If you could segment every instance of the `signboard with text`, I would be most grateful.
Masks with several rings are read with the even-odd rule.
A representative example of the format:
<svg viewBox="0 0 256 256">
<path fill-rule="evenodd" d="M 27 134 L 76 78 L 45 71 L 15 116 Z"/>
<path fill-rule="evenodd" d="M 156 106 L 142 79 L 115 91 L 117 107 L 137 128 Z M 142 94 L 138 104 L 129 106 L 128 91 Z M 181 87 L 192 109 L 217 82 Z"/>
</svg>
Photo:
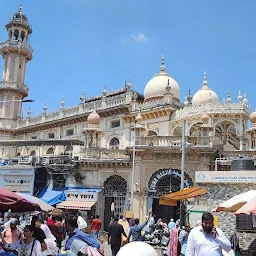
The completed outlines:
<svg viewBox="0 0 256 256">
<path fill-rule="evenodd" d="M 66 200 L 69 201 L 89 201 L 96 202 L 97 200 L 97 192 L 94 191 L 90 192 L 86 192 L 71 190 L 67 190 L 66 192 L 65 190 Z"/>
<path fill-rule="evenodd" d="M 195 179 L 196 183 L 256 183 L 256 171 L 197 171 L 195 175 Z"/>
</svg>

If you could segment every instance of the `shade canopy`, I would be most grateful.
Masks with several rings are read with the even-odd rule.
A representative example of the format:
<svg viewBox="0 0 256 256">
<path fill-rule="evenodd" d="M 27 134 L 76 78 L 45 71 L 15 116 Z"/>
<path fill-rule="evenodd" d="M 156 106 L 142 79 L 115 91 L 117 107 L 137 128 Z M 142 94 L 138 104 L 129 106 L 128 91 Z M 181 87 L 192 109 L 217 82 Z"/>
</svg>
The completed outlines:
<svg viewBox="0 0 256 256">
<path fill-rule="evenodd" d="M 9 210 L 9 209 L 13 212 L 23 212 L 28 211 L 41 210 L 39 205 L 35 203 L 30 202 L 17 194 L 11 191 L 4 188 L 0 188 L 0 212 L 5 212 Z"/>
<path fill-rule="evenodd" d="M 256 197 L 255 197 L 241 207 L 240 209 L 235 212 L 235 215 L 246 214 L 248 215 L 252 214 L 256 214 Z"/>
<path fill-rule="evenodd" d="M 37 197 L 22 193 L 16 193 L 20 196 L 28 201 L 39 205 L 41 209 L 42 210 L 47 212 L 52 210 L 55 208 L 53 207 L 42 200 L 38 198 Z"/>
<path fill-rule="evenodd" d="M 251 200 L 255 198 L 256 198 L 256 190 L 251 190 L 246 192 L 235 196 L 217 206 L 217 208 L 212 211 L 216 212 L 220 212 L 222 211 L 227 212 L 231 212 L 235 213 L 237 211 L 243 206 Z"/>
<path fill-rule="evenodd" d="M 190 188 L 188 188 L 172 193 L 165 195 L 160 198 L 160 204 L 162 205 L 166 205 L 175 206 L 177 205 L 177 201 L 182 200 L 190 199 L 191 198 L 202 195 L 207 193 L 207 189 L 203 188 L 200 188 L 196 186 Z"/>
</svg>

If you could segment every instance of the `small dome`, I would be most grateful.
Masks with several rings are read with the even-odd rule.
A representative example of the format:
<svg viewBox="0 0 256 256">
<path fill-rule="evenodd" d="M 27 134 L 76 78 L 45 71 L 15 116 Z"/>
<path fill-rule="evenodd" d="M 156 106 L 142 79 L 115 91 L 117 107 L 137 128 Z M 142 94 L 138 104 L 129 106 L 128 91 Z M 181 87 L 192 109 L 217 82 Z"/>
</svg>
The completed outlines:
<svg viewBox="0 0 256 256">
<path fill-rule="evenodd" d="M 207 103 L 213 103 L 218 104 L 219 102 L 219 100 L 217 94 L 212 90 L 208 87 L 208 82 L 206 76 L 206 72 L 204 72 L 204 79 L 202 88 L 196 92 L 194 96 L 193 95 L 192 104 L 195 105 L 201 105 Z"/>
<path fill-rule="evenodd" d="M 96 111 L 95 110 L 88 116 L 87 120 L 88 124 L 99 124 L 100 121 L 100 117 Z"/>
<path fill-rule="evenodd" d="M 207 124 L 210 118 L 207 114 L 203 114 L 201 117 L 201 122 L 202 120 L 203 124 Z"/>
<path fill-rule="evenodd" d="M 256 123 L 256 109 L 255 111 L 251 113 L 250 117 L 249 117 L 251 122 L 254 123 Z"/>
<path fill-rule="evenodd" d="M 26 24 L 29 25 L 29 22 L 27 16 L 23 13 L 22 8 L 22 7 L 21 5 L 19 11 L 14 14 L 13 17 L 12 21 L 17 22 L 21 22 Z"/>
<path fill-rule="evenodd" d="M 140 122 L 144 119 L 143 118 L 140 113 L 136 116 L 135 120 L 138 124 Z"/>
<path fill-rule="evenodd" d="M 164 63 L 164 57 L 162 57 L 162 64 L 160 68 L 160 73 L 154 76 L 147 84 L 144 90 L 144 94 L 145 100 L 147 100 L 151 98 L 162 97 L 164 96 L 164 94 L 168 93 L 167 87 L 169 86 L 170 88 L 170 93 L 172 93 L 174 98 L 180 100 L 180 89 L 178 84 L 170 75 L 166 74 L 166 69 Z"/>
</svg>

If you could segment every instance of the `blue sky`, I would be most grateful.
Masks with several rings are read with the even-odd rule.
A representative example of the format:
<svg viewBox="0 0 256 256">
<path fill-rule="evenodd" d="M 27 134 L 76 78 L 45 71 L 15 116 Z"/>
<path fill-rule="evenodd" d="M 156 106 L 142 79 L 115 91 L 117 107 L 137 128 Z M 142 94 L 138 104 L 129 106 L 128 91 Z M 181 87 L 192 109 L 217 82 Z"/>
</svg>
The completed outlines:
<svg viewBox="0 0 256 256">
<path fill-rule="evenodd" d="M 255 16 L 256 0 L 250 0 L 243 1 L 237 0 L 190 0 L 163 0 L 159 1 L 151 0 L 45 0 L 41 1 L 29 0 L 23 0 L 23 9 L 32 25 L 33 31 L 30 42 L 34 50 L 34 58 L 27 66 L 26 82 L 30 88 L 29 98 L 36 100 L 31 106 L 32 115 L 41 114 L 45 101 L 48 107 L 48 111 L 57 111 L 60 106 L 61 98 L 65 97 L 66 107 L 78 104 L 81 92 L 85 91 L 88 97 L 101 94 L 105 84 L 109 92 L 123 87 L 125 79 L 131 77 L 132 85 L 142 94 L 146 84 L 159 70 L 162 54 L 164 54 L 167 71 L 179 84 L 183 102 L 189 88 L 193 94 L 202 86 L 203 72 L 207 71 L 209 86 L 218 94 L 220 101 L 228 96 L 226 91 L 230 90 L 233 101 L 237 101 L 238 91 L 245 92 L 253 111 L 256 106 L 255 101 L 256 47 L 256 20 Z M 0 41 L 4 41 L 8 38 L 4 25 L 8 23 L 9 18 L 18 10 L 21 0 L 0 0 Z M 3 70 L 3 60 L 0 60 L 0 70 Z M 22 111 L 27 112 L 27 104 Z"/>
</svg>

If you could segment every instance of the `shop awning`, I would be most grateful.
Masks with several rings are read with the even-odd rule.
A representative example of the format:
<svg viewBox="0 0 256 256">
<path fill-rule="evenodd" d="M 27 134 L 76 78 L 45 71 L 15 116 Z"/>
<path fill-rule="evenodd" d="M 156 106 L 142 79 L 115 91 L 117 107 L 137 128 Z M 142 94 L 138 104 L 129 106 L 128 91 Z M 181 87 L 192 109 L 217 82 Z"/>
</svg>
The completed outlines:
<svg viewBox="0 0 256 256">
<path fill-rule="evenodd" d="M 188 188 L 172 193 L 165 195 L 160 198 L 160 204 L 166 205 L 170 205 L 174 204 L 173 206 L 177 206 L 174 203 L 176 201 L 189 199 L 198 196 L 203 195 L 207 193 L 207 189 L 203 188 L 200 188 L 196 186 L 193 187 L 189 188 Z"/>
<path fill-rule="evenodd" d="M 93 201 L 92 202 L 90 201 L 83 202 L 81 201 L 63 201 L 63 202 L 56 205 L 57 208 L 65 209 L 69 209 L 86 210 L 91 210 L 91 207 L 95 204 L 97 203 Z"/>
</svg>

